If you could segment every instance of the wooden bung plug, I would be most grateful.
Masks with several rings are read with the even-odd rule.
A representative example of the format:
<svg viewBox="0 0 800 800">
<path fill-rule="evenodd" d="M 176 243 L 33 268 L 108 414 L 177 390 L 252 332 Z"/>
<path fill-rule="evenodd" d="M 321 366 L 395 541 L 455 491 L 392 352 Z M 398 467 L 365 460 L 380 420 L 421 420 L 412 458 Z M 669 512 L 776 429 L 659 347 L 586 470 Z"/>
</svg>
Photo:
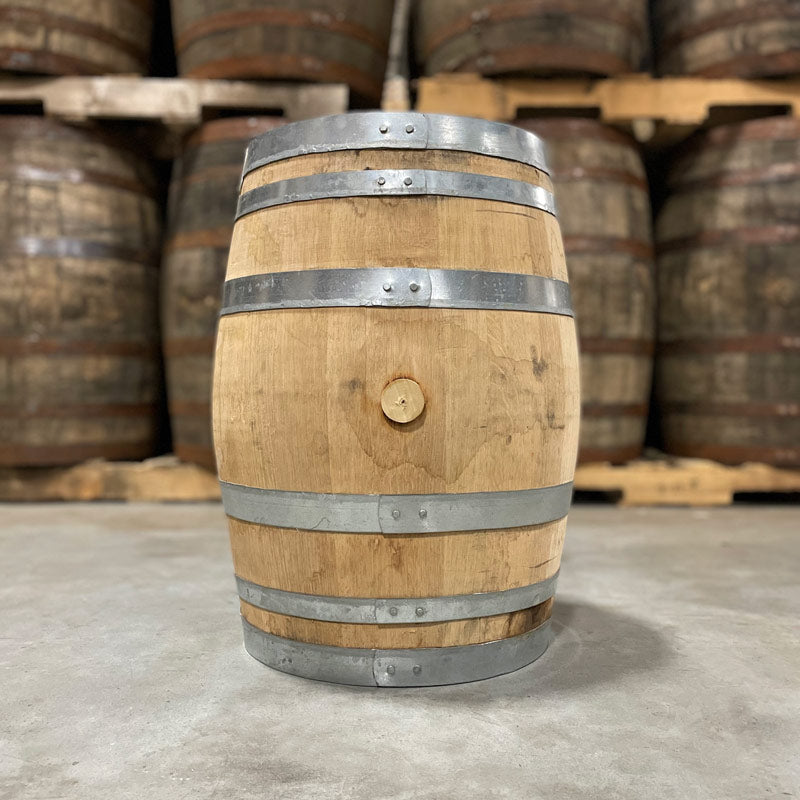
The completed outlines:
<svg viewBox="0 0 800 800">
<path fill-rule="evenodd" d="M 390 420 L 400 423 L 408 423 L 418 418 L 424 409 L 425 403 L 425 398 L 419 385 L 411 379 L 397 379 L 388 384 L 383 391 L 381 397 L 381 406 L 384 413 Z"/>
</svg>

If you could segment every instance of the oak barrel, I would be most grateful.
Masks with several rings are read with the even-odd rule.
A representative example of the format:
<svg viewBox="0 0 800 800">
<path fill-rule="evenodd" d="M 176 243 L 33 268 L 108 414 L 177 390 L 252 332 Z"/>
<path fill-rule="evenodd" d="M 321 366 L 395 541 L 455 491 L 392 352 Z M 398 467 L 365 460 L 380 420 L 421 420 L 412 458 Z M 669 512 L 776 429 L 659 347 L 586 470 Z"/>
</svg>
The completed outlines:
<svg viewBox="0 0 800 800">
<path fill-rule="evenodd" d="M 582 414 L 579 462 L 606 461 L 620 464 L 642 455 L 650 400 L 655 330 L 655 276 L 649 191 L 645 168 L 634 139 L 619 131 L 590 119 L 556 118 L 524 121 L 516 123 L 542 137 L 547 142 L 572 291 L 581 352 Z"/>
<path fill-rule="evenodd" d="M 242 117 L 216 120 L 205 124 L 189 137 L 173 169 L 168 216 L 168 231 L 162 264 L 161 316 L 173 450 L 180 459 L 215 469 L 211 428 L 211 397 L 214 339 L 245 150 L 250 139 L 284 123 L 282 119 L 268 117 Z"/>
<path fill-rule="evenodd" d="M 274 668 L 314 678 L 361 685 L 402 686 L 454 683 L 510 672 L 537 658 L 548 645 L 550 612 L 566 524 L 578 439 L 579 402 L 577 345 L 561 238 L 540 140 L 513 126 L 434 114 L 369 112 L 295 123 L 255 139 L 248 149 L 218 332 L 214 385 L 214 437 L 248 652 Z"/>
<path fill-rule="evenodd" d="M 171 0 L 176 51 L 180 75 L 194 78 L 263 79 L 287 79 L 308 81 L 346 83 L 360 98 L 376 103 L 380 99 L 386 63 L 394 0 L 285 0 L 265 3 L 261 0 Z"/>
<path fill-rule="evenodd" d="M 153 19 L 152 0 L 0 0 L 0 69 L 19 72 L 64 75 L 98 75 L 110 73 L 129 73 L 146 74 L 148 70 Z"/>
<path fill-rule="evenodd" d="M 671 182 L 672 192 L 656 224 L 659 255 L 660 325 L 657 385 L 666 451 L 680 455 L 704 457 L 732 464 L 755 460 L 780 466 L 800 466 L 800 209 L 800 122 L 783 116 L 717 128 L 698 139 L 674 165 Z"/>
<path fill-rule="evenodd" d="M 800 4 L 795 0 L 654 0 L 655 29 L 658 36 L 659 64 L 662 74 L 687 74 L 718 78 L 732 77 L 751 78 L 800 74 Z"/>
<path fill-rule="evenodd" d="M 571 74 L 610 75 L 636 71 L 641 68 L 650 43 L 646 0 L 615 0 L 599 3 L 594 0 L 426 0 L 417 5 L 417 56 L 427 75 L 443 72 L 476 72 L 487 75 L 522 73 L 545 75 Z"/>
<path fill-rule="evenodd" d="M 148 164 L 98 131 L 77 129 L 45 118 L 8 116 L 0 118 L 0 139 L 3 155 L 0 167 L 0 246 L 4 278 L 0 292 L 0 465 L 68 465 L 88 458 L 139 459 L 152 455 L 155 445 L 156 406 L 161 390 L 158 353 L 157 270 L 160 213 Z"/>
</svg>

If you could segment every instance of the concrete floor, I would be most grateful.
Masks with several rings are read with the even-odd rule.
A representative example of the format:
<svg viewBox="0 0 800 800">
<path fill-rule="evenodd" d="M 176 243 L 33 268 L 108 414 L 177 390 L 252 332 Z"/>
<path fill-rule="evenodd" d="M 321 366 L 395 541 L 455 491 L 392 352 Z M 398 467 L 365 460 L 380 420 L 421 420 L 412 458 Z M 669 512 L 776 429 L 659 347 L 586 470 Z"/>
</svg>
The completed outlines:
<svg viewBox="0 0 800 800">
<path fill-rule="evenodd" d="M 463 800 L 467 798 L 686 800 L 750 800 L 800 796 L 800 649 L 798 645 L 800 514 L 797 508 L 741 507 L 713 511 L 635 510 L 583 505 L 573 510 L 555 617 L 556 640 L 542 660 L 514 675 L 474 684 L 422 690 L 357 689 L 311 682 L 269 670 L 244 653 L 222 514 L 218 505 L 104 505 L 0 506 L 0 668 L 0 798 L 136 800 L 195 798 Z"/>
</svg>

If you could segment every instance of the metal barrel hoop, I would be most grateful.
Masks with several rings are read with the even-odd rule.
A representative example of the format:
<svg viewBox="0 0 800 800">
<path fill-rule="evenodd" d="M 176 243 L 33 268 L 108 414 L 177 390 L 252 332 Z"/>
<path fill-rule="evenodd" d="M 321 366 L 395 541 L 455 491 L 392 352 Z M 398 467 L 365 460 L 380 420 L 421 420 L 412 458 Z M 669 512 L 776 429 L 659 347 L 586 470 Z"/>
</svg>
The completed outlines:
<svg viewBox="0 0 800 800">
<path fill-rule="evenodd" d="M 358 170 L 318 174 L 281 180 L 259 186 L 240 195 L 235 218 L 237 221 L 247 215 L 262 210 L 282 205 L 315 200 L 360 197 L 442 196 L 458 198 L 486 200 L 530 207 L 556 216 L 556 205 L 553 193 L 542 187 L 523 181 L 476 173 L 415 169 L 389 169 L 385 170 Z"/>
<path fill-rule="evenodd" d="M 274 613 L 328 622 L 367 624 L 402 624 L 440 622 L 507 614 L 534 607 L 555 596 L 558 575 L 557 571 L 553 576 L 530 585 L 502 591 L 434 597 L 400 598 L 355 598 L 312 595 L 264 587 L 237 576 L 236 583 L 240 598 L 251 605 Z"/>
<path fill-rule="evenodd" d="M 270 634 L 252 625 L 243 618 L 245 648 L 254 658 L 279 671 L 316 680 L 352 685 L 374 687 L 413 687 L 445 685 L 480 680 L 510 673 L 531 663 L 544 653 L 552 640 L 550 620 L 525 634 L 480 644 L 435 648 L 401 649 L 362 649 L 313 644 L 284 638 Z"/>
<path fill-rule="evenodd" d="M 350 307 L 413 307 L 523 311 L 573 316 L 570 289 L 567 282 L 541 276 L 473 270 L 378 267 L 374 268 L 318 269 L 252 275 L 228 280 L 224 286 L 221 316 L 245 312 L 292 308 Z"/>
<path fill-rule="evenodd" d="M 537 135 L 518 127 L 479 119 L 413 112 L 380 112 L 356 112 L 291 123 L 256 137 L 247 148 L 242 177 L 263 166 L 290 158 L 317 153 L 370 149 L 441 150 L 465 152 L 519 162 L 543 171 L 548 172 L 545 144 Z"/>
<path fill-rule="evenodd" d="M 276 527 L 313 531 L 395 535 L 506 529 L 543 524 L 564 518 L 570 509 L 573 482 L 526 490 L 416 495 L 385 495 L 329 494 L 272 490 L 241 485 L 220 480 L 224 508 L 227 515 L 245 522 Z"/>
</svg>

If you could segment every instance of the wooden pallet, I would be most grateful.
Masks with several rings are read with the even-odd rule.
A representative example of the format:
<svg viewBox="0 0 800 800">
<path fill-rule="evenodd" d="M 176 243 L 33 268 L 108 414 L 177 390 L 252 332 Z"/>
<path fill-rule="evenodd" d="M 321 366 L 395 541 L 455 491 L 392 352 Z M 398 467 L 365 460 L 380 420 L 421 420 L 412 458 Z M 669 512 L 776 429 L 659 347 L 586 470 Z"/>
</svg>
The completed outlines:
<svg viewBox="0 0 800 800">
<path fill-rule="evenodd" d="M 624 466 L 613 466 L 609 464 L 589 464 L 578 467 L 575 478 L 576 491 L 608 492 L 621 493 L 619 504 L 627 506 L 724 506 L 732 504 L 735 493 L 800 493 L 800 470 L 779 469 L 762 464 L 750 463 L 735 467 L 726 466 L 710 461 L 697 459 L 640 460 Z"/>
<path fill-rule="evenodd" d="M 489 79 L 471 74 L 451 74 L 419 79 L 417 111 L 462 115 L 509 122 L 519 116 L 552 115 L 554 111 L 595 116 L 603 122 L 628 128 L 639 141 L 662 145 L 672 144 L 710 122 L 738 121 L 759 116 L 784 113 L 800 116 L 800 80 L 714 80 L 698 78 L 656 78 L 645 75 L 632 75 L 600 80 L 579 80 Z"/>
<path fill-rule="evenodd" d="M 338 84 L 298 84 L 168 78 L 147 78 L 124 76 L 98 77 L 8 78 L 0 80 L 0 106 L 41 106 L 46 115 L 73 121 L 101 119 L 156 121 L 172 126 L 194 127 L 223 110 L 227 111 L 240 109 L 245 113 L 259 111 L 279 113 L 292 121 L 347 111 L 350 94 L 346 86 Z"/>
<path fill-rule="evenodd" d="M 108 462 L 97 460 L 66 468 L 0 469 L 0 501 L 28 502 L 33 501 L 86 501 L 99 500 L 200 502 L 219 500 L 220 494 L 216 476 L 205 469 L 178 461 L 174 456 L 164 456 L 141 462 Z M 751 492 L 768 493 L 800 492 L 800 470 L 782 470 L 759 464 L 746 464 L 740 467 L 726 467 L 713 462 L 693 459 L 641 460 L 620 468 L 605 464 L 582 465 L 576 471 L 575 484 L 577 491 L 621 493 L 620 504 L 630 506 L 719 506 L 732 504 L 735 493 Z"/>
<path fill-rule="evenodd" d="M 164 456 L 140 462 L 110 462 L 94 460 L 73 467 L 0 469 L 0 501 L 13 502 L 73 501 L 198 501 L 220 500 L 220 493 L 217 478 L 213 473 L 199 467 L 181 462 L 173 456 Z"/>
</svg>

